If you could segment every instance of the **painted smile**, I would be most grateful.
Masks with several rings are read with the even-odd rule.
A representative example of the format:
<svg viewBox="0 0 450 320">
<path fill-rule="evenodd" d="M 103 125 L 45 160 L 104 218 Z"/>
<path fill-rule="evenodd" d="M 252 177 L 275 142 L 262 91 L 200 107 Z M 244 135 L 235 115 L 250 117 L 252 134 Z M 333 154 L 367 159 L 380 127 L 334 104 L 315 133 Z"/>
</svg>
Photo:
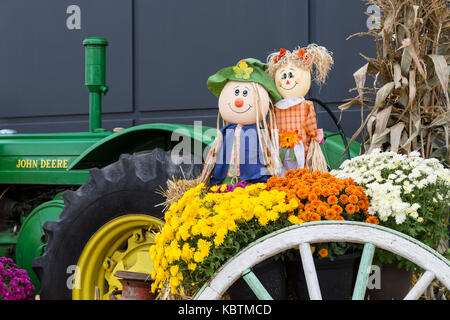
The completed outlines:
<svg viewBox="0 0 450 320">
<path fill-rule="evenodd" d="M 245 113 L 253 107 L 252 105 L 248 105 L 250 106 L 245 110 L 240 112 L 236 111 L 232 108 L 230 103 L 228 103 L 229 108 L 234 112 L 240 114 Z"/>
<path fill-rule="evenodd" d="M 281 85 L 280 86 L 282 89 L 287 90 L 291 90 L 296 87 L 296 85 L 299 83 L 295 82 L 295 85 L 289 89 L 286 88 Z"/>
</svg>

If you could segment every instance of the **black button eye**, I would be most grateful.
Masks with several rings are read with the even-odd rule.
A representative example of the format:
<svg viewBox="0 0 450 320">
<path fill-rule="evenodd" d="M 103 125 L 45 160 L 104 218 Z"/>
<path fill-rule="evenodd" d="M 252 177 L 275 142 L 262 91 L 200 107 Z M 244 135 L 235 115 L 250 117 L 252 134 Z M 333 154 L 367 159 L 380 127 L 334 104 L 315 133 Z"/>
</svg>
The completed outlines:
<svg viewBox="0 0 450 320">
<path fill-rule="evenodd" d="M 248 91 L 246 90 L 243 91 L 243 96 L 246 97 L 248 93 Z"/>
<path fill-rule="evenodd" d="M 286 73 L 283 73 L 282 78 L 283 80 L 287 78 L 287 77 Z"/>
<path fill-rule="evenodd" d="M 289 71 L 289 78 L 293 78 L 294 76 L 291 71 L 290 73 Z"/>
<path fill-rule="evenodd" d="M 237 88 L 235 91 L 235 96 L 238 96 L 240 92 L 239 88 L 238 90 Z"/>
</svg>

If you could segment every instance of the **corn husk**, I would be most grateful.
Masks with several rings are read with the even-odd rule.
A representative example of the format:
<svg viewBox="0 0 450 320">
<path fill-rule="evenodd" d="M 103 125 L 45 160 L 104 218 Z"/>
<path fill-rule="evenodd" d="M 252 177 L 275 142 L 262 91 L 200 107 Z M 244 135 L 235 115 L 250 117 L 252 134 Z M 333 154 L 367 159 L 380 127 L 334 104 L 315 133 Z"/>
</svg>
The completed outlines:
<svg viewBox="0 0 450 320">
<path fill-rule="evenodd" d="M 356 87 L 350 91 L 357 91 L 358 95 L 340 106 L 339 110 L 346 110 L 356 105 L 368 112 L 362 117 L 360 127 L 352 137 L 349 145 L 362 135 L 361 153 L 367 153 L 377 147 L 384 151 L 393 151 L 406 154 L 412 151 L 419 151 L 424 158 L 436 157 L 446 165 L 450 162 L 450 152 L 448 135 L 449 129 L 449 96 L 448 92 L 450 49 L 449 40 L 450 30 L 448 2 L 444 0 L 369 0 L 367 4 L 376 5 L 381 13 L 379 27 L 353 35 L 349 39 L 355 36 L 370 36 L 374 38 L 376 46 L 376 57 L 372 58 L 361 55 L 366 61 L 365 65 L 354 73 Z M 374 78 L 372 87 L 365 82 L 368 76 Z"/>
</svg>

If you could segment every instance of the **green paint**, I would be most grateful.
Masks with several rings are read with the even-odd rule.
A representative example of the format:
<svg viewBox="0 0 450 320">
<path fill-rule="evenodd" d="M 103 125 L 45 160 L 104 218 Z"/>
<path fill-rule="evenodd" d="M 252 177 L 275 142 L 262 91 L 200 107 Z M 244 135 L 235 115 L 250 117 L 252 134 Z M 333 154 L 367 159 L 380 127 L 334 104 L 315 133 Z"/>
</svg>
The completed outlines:
<svg viewBox="0 0 450 320">
<path fill-rule="evenodd" d="M 24 134 L 0 135 L 0 183 L 5 184 L 41 184 L 54 185 L 58 184 L 71 185 L 78 185 L 83 183 L 88 180 L 89 175 L 88 170 L 76 170 L 68 171 L 68 168 L 75 159 L 88 148 L 92 145 L 110 135 L 111 131 L 102 133 L 71 133 L 49 134 Z"/>
<path fill-rule="evenodd" d="M 109 44 L 105 38 L 92 37 L 84 40 L 83 44 L 85 47 L 85 84 L 89 91 L 89 103 L 90 117 L 89 126 L 90 132 L 97 132 L 102 126 L 102 121 L 101 117 L 102 109 L 102 94 L 106 94 L 108 90 L 106 83 L 106 46 Z"/>
<path fill-rule="evenodd" d="M 249 269 L 247 269 L 247 270 L 243 272 L 243 278 L 249 286 L 253 292 L 259 300 L 273 300 L 269 293 L 267 291 L 253 272 Z"/>
<path fill-rule="evenodd" d="M 14 232 L 14 228 L 10 228 L 2 232 L 0 232 L 0 257 L 4 257 L 13 258 L 13 256 L 10 252 L 10 248 L 15 246 L 17 242 L 17 238 L 18 238 L 17 232 Z"/>
<path fill-rule="evenodd" d="M 352 298 L 352 300 L 364 300 L 367 284 L 368 279 L 375 251 L 376 246 L 370 243 L 365 243 L 359 267 L 356 281 Z"/>
<path fill-rule="evenodd" d="M 137 152 L 153 149 L 157 147 L 169 150 L 182 141 L 183 137 L 191 138 L 191 152 L 197 154 L 202 153 L 206 145 L 210 145 L 213 141 L 216 130 L 210 127 L 164 123 L 153 123 L 151 124 L 145 124 L 128 128 L 113 134 L 99 141 L 88 148 L 76 159 L 69 165 L 69 170 L 91 168 L 93 162 L 101 162 L 105 165 L 117 161 L 119 158 L 120 154 L 127 153 L 131 154 Z"/>
<path fill-rule="evenodd" d="M 344 160 L 347 159 L 346 154 L 343 156 L 345 149 L 345 147 L 342 140 L 342 136 L 338 133 L 324 132 L 325 142 L 321 147 L 326 160 L 331 169 L 337 169 Z M 351 158 L 359 155 L 360 151 L 360 144 L 354 141 L 349 148 Z M 351 140 L 347 138 L 347 143 Z"/>
<path fill-rule="evenodd" d="M 27 217 L 22 226 L 18 235 L 16 249 L 16 262 L 19 268 L 26 269 L 37 292 L 39 291 L 39 281 L 32 268 L 32 261 L 36 258 L 43 254 L 46 246 L 46 241 L 44 241 L 44 236 L 43 225 L 48 221 L 53 221 L 58 218 L 64 207 L 64 201 L 60 200 L 52 200 L 42 204 L 33 210 Z"/>
</svg>

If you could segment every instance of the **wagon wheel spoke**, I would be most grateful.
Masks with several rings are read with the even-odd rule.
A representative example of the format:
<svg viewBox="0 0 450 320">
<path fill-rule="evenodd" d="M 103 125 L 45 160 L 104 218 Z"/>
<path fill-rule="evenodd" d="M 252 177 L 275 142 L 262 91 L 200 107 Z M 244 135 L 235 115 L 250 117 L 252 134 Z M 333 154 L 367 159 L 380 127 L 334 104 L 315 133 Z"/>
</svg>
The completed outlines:
<svg viewBox="0 0 450 320">
<path fill-rule="evenodd" d="M 358 271 L 357 278 L 352 298 L 352 300 L 364 300 L 369 275 L 376 246 L 370 243 L 366 243 L 364 246 Z"/>
<path fill-rule="evenodd" d="M 250 288 L 259 300 L 274 300 L 253 272 L 249 269 L 247 269 L 243 274 L 243 278 L 249 286 Z"/>
<path fill-rule="evenodd" d="M 405 300 L 416 300 L 420 298 L 420 297 L 429 285 L 431 284 L 435 277 L 434 273 L 430 271 L 426 271 L 420 278 L 404 299 Z"/>
<path fill-rule="evenodd" d="M 321 292 L 309 243 L 338 242 L 347 242 L 364 244 L 364 248 L 352 298 L 355 300 L 364 299 L 375 249 L 379 248 L 396 254 L 410 261 L 426 271 L 404 299 L 417 299 L 436 277 L 445 287 L 450 288 L 450 261 L 431 248 L 413 238 L 392 229 L 360 222 L 346 221 L 321 221 L 319 222 L 311 222 L 285 228 L 274 232 L 255 241 L 223 265 L 209 281 L 200 290 L 193 299 L 219 299 L 226 291 L 239 277 L 246 276 L 246 282 L 257 287 L 262 286 L 252 272 L 246 273 L 252 266 L 286 250 L 298 247 L 301 257 L 310 299 L 321 299 Z"/>
<path fill-rule="evenodd" d="M 299 247 L 301 258 L 308 290 L 309 296 L 311 300 L 322 300 L 320 288 L 317 275 L 311 250 L 309 243 L 300 243 Z"/>
</svg>

